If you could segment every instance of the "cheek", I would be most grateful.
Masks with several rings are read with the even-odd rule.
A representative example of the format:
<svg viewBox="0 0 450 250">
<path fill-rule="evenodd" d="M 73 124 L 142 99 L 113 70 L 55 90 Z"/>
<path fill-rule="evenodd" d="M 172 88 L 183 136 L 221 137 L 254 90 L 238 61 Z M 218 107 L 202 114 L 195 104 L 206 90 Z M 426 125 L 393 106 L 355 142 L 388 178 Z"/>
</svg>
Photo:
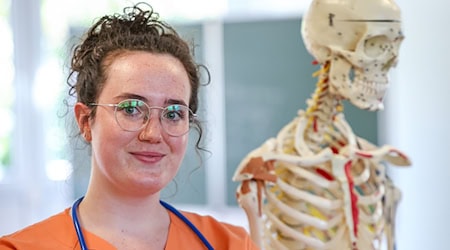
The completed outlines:
<svg viewBox="0 0 450 250">
<path fill-rule="evenodd" d="M 107 114 L 102 114 L 106 112 L 98 112 L 94 122 L 91 123 L 92 137 L 92 145 L 93 149 L 104 151 L 108 154 L 113 154 L 113 152 L 117 152 L 118 148 L 122 148 L 128 143 L 136 136 L 135 133 L 127 132 L 123 131 L 117 124 L 113 117 Z"/>
<path fill-rule="evenodd" d="M 180 158 L 180 162 L 181 162 L 185 154 L 187 148 L 188 140 L 188 135 L 185 135 L 181 137 L 175 137 L 168 139 L 170 140 L 169 144 L 171 148 L 172 153 Z"/>
</svg>

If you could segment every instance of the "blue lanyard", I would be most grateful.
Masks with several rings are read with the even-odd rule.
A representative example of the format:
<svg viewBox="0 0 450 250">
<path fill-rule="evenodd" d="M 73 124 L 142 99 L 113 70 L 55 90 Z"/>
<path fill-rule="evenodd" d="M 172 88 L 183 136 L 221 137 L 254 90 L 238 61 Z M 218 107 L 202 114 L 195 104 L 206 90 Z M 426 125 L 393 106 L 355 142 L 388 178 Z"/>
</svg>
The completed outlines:
<svg viewBox="0 0 450 250">
<path fill-rule="evenodd" d="M 201 232 L 180 212 L 177 209 L 170 205 L 162 201 L 160 201 L 161 205 L 171 212 L 173 213 L 179 218 L 186 224 L 188 225 L 190 229 L 194 231 L 195 233 L 207 248 L 209 250 L 214 250 L 214 249 Z M 84 197 L 82 197 L 77 200 L 74 203 L 72 207 L 72 218 L 78 239 L 78 240 L 80 244 L 81 250 L 88 250 L 82 231 L 78 218 L 77 211 L 77 209 L 80 203 Z"/>
</svg>

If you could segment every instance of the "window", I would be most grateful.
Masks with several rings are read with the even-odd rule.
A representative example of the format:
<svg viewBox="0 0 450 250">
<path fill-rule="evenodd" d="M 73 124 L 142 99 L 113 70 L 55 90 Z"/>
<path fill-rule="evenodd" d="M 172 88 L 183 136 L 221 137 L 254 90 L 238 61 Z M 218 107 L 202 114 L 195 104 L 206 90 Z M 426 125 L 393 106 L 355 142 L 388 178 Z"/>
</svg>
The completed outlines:
<svg viewBox="0 0 450 250">
<path fill-rule="evenodd" d="M 13 59 L 13 46 L 11 28 L 9 21 L 9 17 L 10 1 L 6 0 L 0 2 L 0 34 L 2 34 L 2 39 L 0 39 L 0 66 L 0 75 L 2 79 L 0 82 L 0 115 L 1 119 L 0 126 L 0 182 L 1 182 L 6 172 L 10 167 L 11 163 L 11 139 L 12 129 L 14 125 L 12 108 L 13 102 L 13 86 L 12 84 L 14 72 Z"/>
</svg>

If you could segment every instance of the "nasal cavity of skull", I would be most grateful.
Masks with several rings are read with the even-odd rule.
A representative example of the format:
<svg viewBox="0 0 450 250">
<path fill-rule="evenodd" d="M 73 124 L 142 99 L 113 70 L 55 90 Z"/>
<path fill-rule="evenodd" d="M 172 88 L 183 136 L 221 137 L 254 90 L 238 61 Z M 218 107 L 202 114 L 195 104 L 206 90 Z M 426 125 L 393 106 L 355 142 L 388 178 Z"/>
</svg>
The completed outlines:
<svg viewBox="0 0 450 250">
<path fill-rule="evenodd" d="M 369 57 L 371 58 L 375 58 L 379 57 L 392 50 L 392 44 L 388 38 L 387 36 L 381 35 L 380 36 L 376 36 L 372 37 L 369 38 L 364 41 L 364 54 Z"/>
<path fill-rule="evenodd" d="M 348 77 L 351 85 L 352 83 L 353 85 L 353 83 L 355 79 L 355 71 L 353 67 L 352 67 L 348 73 Z"/>
</svg>

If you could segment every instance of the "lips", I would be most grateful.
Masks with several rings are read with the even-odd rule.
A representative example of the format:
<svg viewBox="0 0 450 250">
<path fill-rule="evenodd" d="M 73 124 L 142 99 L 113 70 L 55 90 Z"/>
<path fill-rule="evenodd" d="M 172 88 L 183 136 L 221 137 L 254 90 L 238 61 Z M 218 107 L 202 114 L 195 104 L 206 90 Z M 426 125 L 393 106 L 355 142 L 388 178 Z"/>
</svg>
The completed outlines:
<svg viewBox="0 0 450 250">
<path fill-rule="evenodd" d="M 166 155 L 161 153 L 155 152 L 132 152 L 131 155 L 132 155 L 138 160 L 145 163 L 156 163 L 160 161 L 160 160 Z"/>
</svg>

